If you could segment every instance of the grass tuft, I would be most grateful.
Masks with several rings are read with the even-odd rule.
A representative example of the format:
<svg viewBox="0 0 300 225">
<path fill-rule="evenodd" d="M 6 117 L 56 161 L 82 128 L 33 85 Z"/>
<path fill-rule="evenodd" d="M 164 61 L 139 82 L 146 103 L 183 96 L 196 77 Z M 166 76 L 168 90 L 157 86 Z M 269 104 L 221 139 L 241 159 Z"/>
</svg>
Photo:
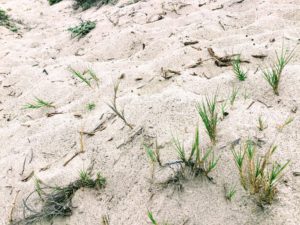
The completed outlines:
<svg viewBox="0 0 300 225">
<path fill-rule="evenodd" d="M 258 198 L 258 204 L 262 206 L 266 204 L 271 204 L 275 197 L 277 192 L 277 185 L 281 179 L 283 175 L 283 171 L 289 163 L 289 161 L 283 164 L 275 163 L 271 163 L 271 157 L 275 151 L 277 147 L 276 146 L 272 146 L 263 157 L 258 157 L 257 154 L 256 147 L 253 141 L 247 140 L 246 142 L 241 144 L 238 152 L 233 147 L 232 149 L 233 157 L 239 171 L 241 184 L 245 190 L 249 191 L 251 195 L 256 195 Z"/>
<path fill-rule="evenodd" d="M 87 106 L 87 110 L 90 111 L 94 110 L 96 106 L 96 104 L 94 103 L 88 103 Z"/>
<path fill-rule="evenodd" d="M 148 214 L 147 212 L 148 217 L 152 224 L 153 225 L 159 225 L 162 223 L 158 223 L 155 219 L 151 211 L 148 210 Z M 165 225 L 167 225 L 167 223 L 162 224 Z"/>
<path fill-rule="evenodd" d="M 72 38 L 76 38 L 80 39 L 87 35 L 88 33 L 96 27 L 96 23 L 88 20 L 89 21 L 83 21 L 77 26 L 69 28 L 68 31 L 70 31 L 72 35 L 71 34 Z"/>
<path fill-rule="evenodd" d="M 28 195 L 26 199 L 23 201 L 24 205 L 24 218 L 21 222 L 27 225 L 31 224 L 35 224 L 41 222 L 45 220 L 50 221 L 57 217 L 61 217 L 70 216 L 73 208 L 71 202 L 75 192 L 81 188 L 91 188 L 100 189 L 104 188 L 107 180 L 98 173 L 95 179 L 92 179 L 91 175 L 86 171 L 81 171 L 80 174 L 79 179 L 73 182 L 66 186 L 62 187 L 57 186 L 55 187 L 47 186 L 41 187 L 41 182 L 36 183 L 36 190 Z M 40 201 L 41 209 L 36 209 L 29 205 L 29 201 L 33 194 L 38 194 Z M 38 204 L 34 204 L 36 208 Z M 30 215 L 26 215 L 27 212 Z"/>
<path fill-rule="evenodd" d="M 294 49 L 290 52 L 282 47 L 280 54 L 279 55 L 277 51 L 276 54 L 276 58 L 275 62 L 271 65 L 271 67 L 262 71 L 265 79 L 272 88 L 275 95 L 279 95 L 279 86 L 281 78 L 282 73 L 285 67 L 290 61 L 293 58 L 295 49 Z"/>
<path fill-rule="evenodd" d="M 284 121 L 285 122 L 277 126 L 278 131 L 281 132 L 282 132 L 283 129 L 288 125 L 293 122 L 294 118 L 293 117 L 289 117 Z"/>
<path fill-rule="evenodd" d="M 238 80 L 243 81 L 245 81 L 247 77 L 247 72 L 243 71 L 242 67 L 241 69 L 241 64 L 240 55 L 237 56 L 237 57 L 233 59 L 232 63 L 233 71 L 238 79 Z"/>
<path fill-rule="evenodd" d="M 74 8 L 76 9 L 81 8 L 83 9 L 81 10 L 85 10 L 90 8 L 94 6 L 96 6 L 100 7 L 104 5 L 111 4 L 115 4 L 119 1 L 117 0 L 75 0 Z"/>
<path fill-rule="evenodd" d="M 117 93 L 119 88 L 119 84 L 121 83 L 117 82 L 114 86 L 114 94 L 113 99 L 111 104 L 108 104 L 108 105 L 111 109 L 118 117 L 122 119 L 126 126 L 127 126 L 131 129 L 133 129 L 133 126 L 127 122 L 127 121 L 124 114 L 124 110 L 120 110 L 117 106 Z"/>
<path fill-rule="evenodd" d="M 35 97 L 35 103 L 28 103 L 25 105 L 24 105 L 23 109 L 37 109 L 45 107 L 48 108 L 55 108 L 55 105 L 54 107 L 53 102 L 48 102 L 39 98 Z"/>
<path fill-rule="evenodd" d="M 61 2 L 63 0 L 48 0 L 49 4 L 51 5 Z"/>
<path fill-rule="evenodd" d="M 233 186 L 228 187 L 230 188 L 225 187 L 225 197 L 228 201 L 232 201 L 232 200 L 236 193 L 236 188 Z"/>
<path fill-rule="evenodd" d="M 18 30 L 18 29 L 15 24 L 10 18 L 5 11 L 0 8 L 0 26 L 3 26 L 7 28 L 8 29 L 13 32 L 17 32 Z"/>
<path fill-rule="evenodd" d="M 184 146 L 177 138 L 173 138 L 173 142 L 179 158 L 181 161 L 179 162 L 183 164 L 192 171 L 195 176 L 202 174 L 206 176 L 210 179 L 213 179 L 208 176 L 210 172 L 214 170 L 215 169 L 218 162 L 219 158 L 216 159 L 212 148 L 210 148 L 206 151 L 200 147 L 199 132 L 199 131 L 198 127 L 197 127 L 193 144 L 190 153 L 187 158 L 185 151 Z"/>
<path fill-rule="evenodd" d="M 238 94 L 239 90 L 240 89 L 233 86 L 232 89 L 230 96 L 230 105 L 233 106 Z"/>
<path fill-rule="evenodd" d="M 211 99 L 206 96 L 206 100 L 201 103 L 198 104 L 197 107 L 198 112 L 205 126 L 207 133 L 209 136 L 212 143 L 215 144 L 216 142 L 217 123 L 218 121 L 218 114 L 216 111 L 216 104 L 217 95 L 216 95 Z"/>
<path fill-rule="evenodd" d="M 259 116 L 258 120 L 258 124 L 257 129 L 258 127 L 259 131 L 262 131 L 264 130 L 269 126 L 265 125 L 264 121 L 263 121 L 261 116 Z"/>
<path fill-rule="evenodd" d="M 95 73 L 94 71 L 93 73 L 93 71 L 89 69 L 85 71 L 82 73 L 76 70 L 71 67 L 69 67 L 69 71 L 71 72 L 73 76 L 79 79 L 90 87 L 92 88 L 92 85 L 91 80 L 93 80 L 96 82 L 97 88 L 99 85 L 99 79 Z M 86 78 L 88 77 L 86 77 L 87 73 L 90 77 Z"/>
</svg>

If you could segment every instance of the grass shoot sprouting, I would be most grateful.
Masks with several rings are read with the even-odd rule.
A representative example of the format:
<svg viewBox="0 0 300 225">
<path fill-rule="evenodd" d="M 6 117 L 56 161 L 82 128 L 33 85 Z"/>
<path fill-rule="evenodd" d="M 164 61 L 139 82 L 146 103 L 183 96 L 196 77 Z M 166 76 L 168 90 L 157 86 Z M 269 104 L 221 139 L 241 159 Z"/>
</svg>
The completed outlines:
<svg viewBox="0 0 300 225">
<path fill-rule="evenodd" d="M 88 33 L 96 27 L 96 23 L 88 20 L 89 21 L 80 21 L 82 22 L 78 25 L 74 27 L 69 28 L 68 31 L 70 31 L 72 35 L 72 38 L 76 38 L 80 39 L 87 35 Z"/>
<path fill-rule="evenodd" d="M 210 179 L 212 179 L 207 175 L 216 168 L 219 158 L 216 158 L 214 154 L 214 150 L 211 148 L 205 150 L 200 147 L 199 131 L 198 127 L 197 127 L 193 144 L 191 148 L 191 150 L 188 156 L 186 154 L 183 143 L 182 143 L 177 139 L 179 138 L 173 138 L 173 142 L 179 158 L 181 161 L 181 163 L 185 165 L 185 167 L 189 168 L 194 175 L 197 176 L 201 174 L 205 175 L 206 176 Z"/>
<path fill-rule="evenodd" d="M 149 220 L 150 220 L 152 225 L 169 225 L 167 223 L 163 223 L 163 224 L 157 222 L 155 218 L 154 217 L 152 212 L 148 210 L 147 217 L 148 215 Z"/>
<path fill-rule="evenodd" d="M 37 109 L 45 107 L 48 108 L 55 108 L 55 105 L 54 107 L 53 102 L 48 102 L 39 98 L 35 97 L 35 103 L 29 103 L 25 104 L 23 108 L 26 109 Z"/>
<path fill-rule="evenodd" d="M 81 188 L 89 188 L 100 189 L 104 188 L 106 183 L 106 179 L 99 174 L 98 172 L 95 179 L 92 178 L 90 173 L 86 171 L 81 171 L 79 177 L 80 178 L 66 186 L 58 186 L 52 187 L 39 182 L 34 191 L 28 195 L 23 202 L 24 204 L 24 219 L 18 222 L 17 224 L 21 223 L 26 225 L 35 224 L 44 221 L 52 221 L 55 217 L 60 217 L 71 216 L 73 208 L 71 202 L 75 192 Z M 32 201 L 30 199 L 34 197 L 34 193 L 38 195 L 40 201 L 39 205 L 42 207 L 35 208 L 37 204 L 36 199 Z M 31 202 L 35 202 L 34 204 Z"/>
<path fill-rule="evenodd" d="M 98 81 L 99 83 L 99 78 L 97 76 L 93 71 L 89 69 L 85 71 L 82 74 L 81 72 L 76 70 L 71 67 L 69 67 L 69 71 L 71 72 L 74 77 L 79 79 L 87 85 L 92 88 L 92 85 L 91 80 L 93 80 L 95 81 L 97 86 L 99 86 Z M 89 75 L 89 77 L 88 77 L 85 75 Z"/>
<path fill-rule="evenodd" d="M 254 142 L 250 140 L 245 141 L 247 142 L 241 144 L 239 150 L 235 150 L 232 146 L 232 151 L 236 165 L 239 171 L 241 184 L 246 191 L 249 191 L 250 194 L 258 197 L 258 204 L 262 206 L 266 204 L 271 204 L 275 197 L 277 192 L 277 185 L 283 176 L 283 172 L 289 163 L 289 161 L 283 164 L 271 162 L 271 157 L 277 148 L 275 145 L 269 148 L 265 155 L 261 157 L 257 156 L 257 150 Z"/>
<path fill-rule="evenodd" d="M 49 4 L 51 5 L 61 2 L 63 0 L 48 0 Z"/>
<path fill-rule="evenodd" d="M 293 122 L 294 118 L 292 117 L 288 117 L 284 122 L 284 123 L 277 126 L 278 131 L 280 131 L 280 132 L 288 125 Z"/>
<path fill-rule="evenodd" d="M 265 124 L 261 116 L 259 116 L 258 119 L 258 124 L 257 129 L 258 127 L 259 131 L 262 131 L 264 130 L 269 126 L 265 125 Z"/>
<path fill-rule="evenodd" d="M 291 51 L 290 52 L 282 46 L 282 48 L 280 54 L 276 51 L 276 59 L 274 63 L 270 66 L 270 68 L 265 69 L 262 71 L 265 79 L 272 88 L 275 95 L 279 95 L 279 86 L 282 74 L 283 71 L 285 67 L 290 61 L 293 58 L 295 49 L 294 49 Z"/>
<path fill-rule="evenodd" d="M 228 201 L 232 201 L 232 200 L 236 193 L 236 187 L 234 186 L 230 186 L 229 188 L 225 187 L 224 186 L 225 190 L 225 197 Z"/>
<path fill-rule="evenodd" d="M 232 107 L 237 97 L 239 90 L 240 89 L 233 86 L 232 89 L 230 96 L 230 104 Z"/>
<path fill-rule="evenodd" d="M 87 106 L 87 110 L 90 111 L 94 110 L 96 106 L 96 104 L 92 102 L 93 103 L 88 103 Z"/>
<path fill-rule="evenodd" d="M 232 63 L 233 71 L 238 79 L 239 80 L 241 81 L 245 81 L 247 77 L 247 72 L 246 72 L 241 68 L 241 64 L 240 55 L 237 56 L 237 57 L 233 59 Z"/>
<path fill-rule="evenodd" d="M 15 24 L 7 14 L 5 11 L 0 8 L 0 26 L 4 26 L 5 27 L 11 31 L 13 32 L 17 32 L 18 30 L 18 29 Z"/>
<path fill-rule="evenodd" d="M 114 4 L 118 2 L 118 0 L 75 0 L 74 8 L 77 9 L 80 7 L 83 9 L 81 10 L 86 10 L 94 6 L 100 7 L 104 5 L 110 4 Z"/>
<path fill-rule="evenodd" d="M 122 119 L 126 126 L 127 126 L 131 129 L 133 129 L 133 126 L 129 123 L 127 121 L 124 114 L 124 109 L 120 110 L 117 106 L 117 95 L 119 87 L 119 82 L 117 82 L 114 86 L 114 94 L 113 98 L 112 103 L 108 104 L 108 105 L 111 109 L 118 117 Z"/>
<path fill-rule="evenodd" d="M 200 104 L 199 102 L 197 105 L 197 109 L 200 116 L 203 122 L 207 132 L 208 136 L 209 136 L 212 143 L 215 144 L 216 140 L 217 131 L 218 115 L 216 106 L 217 102 L 216 103 L 217 97 L 217 95 L 214 95 L 214 97 L 210 99 L 210 98 L 206 96 L 205 101 L 204 101 Z"/>
</svg>

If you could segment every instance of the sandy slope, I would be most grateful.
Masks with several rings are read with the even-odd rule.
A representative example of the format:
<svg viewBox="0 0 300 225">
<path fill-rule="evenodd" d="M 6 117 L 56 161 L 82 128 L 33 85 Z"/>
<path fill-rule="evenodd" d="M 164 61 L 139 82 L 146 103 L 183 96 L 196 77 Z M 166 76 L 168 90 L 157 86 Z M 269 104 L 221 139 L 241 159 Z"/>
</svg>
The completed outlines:
<svg viewBox="0 0 300 225">
<path fill-rule="evenodd" d="M 5 224 L 16 192 L 21 189 L 13 216 L 17 219 L 22 217 L 22 200 L 34 187 L 33 178 L 25 182 L 21 180 L 32 172 L 46 183 L 53 185 L 67 184 L 77 178 L 79 170 L 90 166 L 94 160 L 94 171 L 100 171 L 107 179 L 107 187 L 102 191 L 79 190 L 72 201 L 75 207 L 72 217 L 55 220 L 53 224 L 88 225 L 101 224 L 101 215 L 109 215 L 111 225 L 132 224 L 138 225 L 150 224 L 147 218 L 147 209 L 152 210 L 157 220 L 176 225 L 239 224 L 273 224 L 295 225 L 300 223 L 300 177 L 293 176 L 293 172 L 300 171 L 299 109 L 294 115 L 291 111 L 293 107 L 300 107 L 300 54 L 299 47 L 291 63 L 286 67 L 280 89 L 280 97 L 275 97 L 257 68 L 271 60 L 276 49 L 280 49 L 283 39 L 286 46 L 292 48 L 300 42 L 300 2 L 296 0 L 246 0 L 239 4 L 237 0 L 224 0 L 206 1 L 206 5 L 198 6 L 205 1 L 187 0 L 188 6 L 179 8 L 178 1 L 148 0 L 120 8 L 124 1 L 115 6 L 108 6 L 97 10 L 93 8 L 84 12 L 74 12 L 71 1 L 65 1 L 50 7 L 45 0 L 0 0 L 0 7 L 9 10 L 10 15 L 23 22 L 20 36 L 0 27 L 0 153 L 0 223 Z M 216 154 L 220 156 L 220 163 L 212 175 L 217 184 L 196 178 L 185 183 L 183 192 L 174 191 L 172 187 L 162 189 L 149 182 L 151 168 L 142 143 L 154 143 L 156 136 L 164 162 L 175 160 L 176 155 L 171 142 L 173 134 L 184 140 L 187 146 L 192 142 L 195 125 L 199 124 L 201 136 L 201 146 L 208 147 L 209 141 L 194 105 L 201 100 L 206 93 L 211 94 L 219 89 L 219 100 L 226 99 L 233 85 L 240 88 L 239 96 L 233 107 L 228 107 L 229 116 L 219 124 Z M 274 158 L 282 162 L 288 159 L 292 160 L 283 182 L 279 186 L 279 200 L 263 212 L 239 185 L 238 176 L 228 144 L 239 137 L 260 137 L 266 142 L 260 152 L 274 142 L 280 147 Z M 209 58 L 207 47 L 212 47 L 218 55 L 241 53 L 243 58 L 250 60 L 251 64 L 243 64 L 249 71 L 249 78 L 243 83 L 238 82 L 229 67 L 219 68 L 210 60 L 195 68 L 187 68 L 200 58 L 204 60 Z M 115 117 L 105 103 L 111 100 L 113 93 L 113 82 L 122 74 L 126 74 L 121 82 L 118 103 L 125 108 L 125 116 L 136 128 L 132 131 L 124 126 L 121 120 Z M 91 89 L 71 76 L 68 65 L 80 70 L 93 68 L 101 80 L 100 87 Z M 77 24 L 80 18 L 98 21 L 96 29 L 79 41 L 70 39 L 68 28 Z M 21 106 L 33 100 L 34 96 L 55 102 L 57 112 L 63 113 L 50 117 L 45 117 L 51 110 L 23 110 Z M 62 166 L 79 148 L 79 130 L 91 131 L 103 121 L 104 129 L 91 137 L 84 136 L 85 152 L 74 159 L 66 166 Z M 237 185 L 237 196 L 231 204 L 225 200 L 223 187 L 226 183 Z M 167 80 L 161 77 L 161 67 L 178 71 L 182 74 Z M 291 115 L 295 120 L 281 132 L 277 131 L 276 126 Z M 257 119 L 261 114 L 269 127 L 260 133 L 257 128 Z M 158 181 L 172 172 L 156 170 Z M 85 106 L 90 102 L 95 102 L 97 108 L 89 113 Z M 251 54 L 268 54 L 265 60 L 252 58 Z M 199 41 L 193 46 L 183 46 L 185 41 Z M 143 131 L 127 142 L 142 126 Z M 161 14 L 164 19 L 154 21 Z M 108 19 L 118 24 L 113 25 Z"/>
</svg>

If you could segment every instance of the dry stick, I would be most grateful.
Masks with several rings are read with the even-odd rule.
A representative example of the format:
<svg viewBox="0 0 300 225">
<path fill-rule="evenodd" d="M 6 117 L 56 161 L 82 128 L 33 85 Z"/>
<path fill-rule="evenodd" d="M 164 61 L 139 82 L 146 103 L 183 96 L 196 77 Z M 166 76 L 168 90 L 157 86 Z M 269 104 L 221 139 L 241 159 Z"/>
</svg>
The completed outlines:
<svg viewBox="0 0 300 225">
<path fill-rule="evenodd" d="M 25 168 L 25 166 L 27 157 L 26 155 L 23 162 L 22 171 L 21 169 L 20 175 L 23 175 Z"/>
<path fill-rule="evenodd" d="M 8 219 L 8 221 L 10 224 L 13 220 L 13 213 L 16 203 L 17 198 L 20 191 L 21 190 L 17 190 L 16 194 L 12 203 Z"/>
<path fill-rule="evenodd" d="M 83 136 L 84 132 L 82 130 L 78 133 L 80 133 L 80 151 L 77 152 L 69 159 L 63 164 L 64 167 L 78 155 L 82 153 L 84 153 L 84 145 Z"/>
</svg>

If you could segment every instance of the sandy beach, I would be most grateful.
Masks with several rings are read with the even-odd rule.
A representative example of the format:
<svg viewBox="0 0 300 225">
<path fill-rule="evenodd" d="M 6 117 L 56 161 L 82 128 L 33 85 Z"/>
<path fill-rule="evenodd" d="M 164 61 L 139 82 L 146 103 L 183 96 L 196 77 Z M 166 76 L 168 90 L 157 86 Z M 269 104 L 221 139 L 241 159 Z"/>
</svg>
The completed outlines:
<svg viewBox="0 0 300 225">
<path fill-rule="evenodd" d="M 23 201 L 35 188 L 36 178 L 51 186 L 64 186 L 77 179 L 81 170 L 91 169 L 94 175 L 99 171 L 106 179 L 106 187 L 100 190 L 81 188 L 76 192 L 72 200 L 72 216 L 55 218 L 52 225 L 102 225 L 104 216 L 109 218 L 109 225 L 149 225 L 148 211 L 152 212 L 159 225 L 276 225 L 300 225 L 300 47 L 296 47 L 300 42 L 300 0 L 143 0 L 129 3 L 122 0 L 115 4 L 89 8 L 83 11 L 73 9 L 73 1 L 65 0 L 50 6 L 47 0 L 0 0 L 0 8 L 6 11 L 19 29 L 16 33 L 0 25 L 0 216 L 0 224 L 5 225 L 23 219 Z M 182 181 L 182 191 L 172 185 L 161 186 L 179 167 L 160 168 L 157 164 L 153 165 L 146 154 L 145 145 L 159 148 L 161 162 L 166 163 L 179 160 L 172 139 L 176 137 L 183 142 L 187 153 L 192 145 L 196 127 L 199 126 L 200 146 L 205 149 L 212 146 L 204 125 L 197 111 L 196 104 L 216 93 L 219 116 L 223 104 L 227 113 L 217 124 L 217 141 L 213 147 L 215 156 L 219 159 L 217 166 L 209 175 L 213 178 L 213 183 L 205 177 L 190 177 Z M 240 185 L 239 175 L 230 147 L 236 141 L 248 139 L 259 140 L 258 154 L 263 154 L 273 144 L 279 146 L 273 156 L 273 161 L 282 163 L 291 160 L 277 186 L 278 192 L 272 204 L 262 208 L 257 205 L 253 197 Z M 263 75 L 262 68 L 268 67 L 276 57 L 275 51 L 281 52 L 282 46 L 289 50 L 295 49 L 293 57 L 283 70 L 279 88 L 279 96 L 275 95 Z M 241 66 L 247 73 L 246 81 L 239 81 L 233 72 L 231 64 L 219 65 L 216 57 L 238 55 L 242 58 Z M 94 21 L 97 26 L 83 38 L 72 38 L 69 29 L 86 20 Z M 96 74 L 100 81 L 91 80 L 91 88 L 72 74 L 70 68 L 82 72 L 90 70 Z M 114 84 L 119 83 L 116 103 L 133 129 L 129 128 L 109 107 L 114 95 Z M 26 104 L 34 102 L 36 97 L 52 103 L 56 107 L 44 107 L 36 109 L 26 109 Z M 224 189 L 227 185 L 235 187 L 236 193 L 231 202 L 226 199 Z M 262 118 L 266 127 L 261 132 L 258 128 L 258 118 Z M 230 105 L 232 90 L 237 90 L 236 100 Z M 292 121 L 285 126 L 281 126 L 288 120 Z M 50 224 L 46 220 L 40 224 Z"/>
</svg>

